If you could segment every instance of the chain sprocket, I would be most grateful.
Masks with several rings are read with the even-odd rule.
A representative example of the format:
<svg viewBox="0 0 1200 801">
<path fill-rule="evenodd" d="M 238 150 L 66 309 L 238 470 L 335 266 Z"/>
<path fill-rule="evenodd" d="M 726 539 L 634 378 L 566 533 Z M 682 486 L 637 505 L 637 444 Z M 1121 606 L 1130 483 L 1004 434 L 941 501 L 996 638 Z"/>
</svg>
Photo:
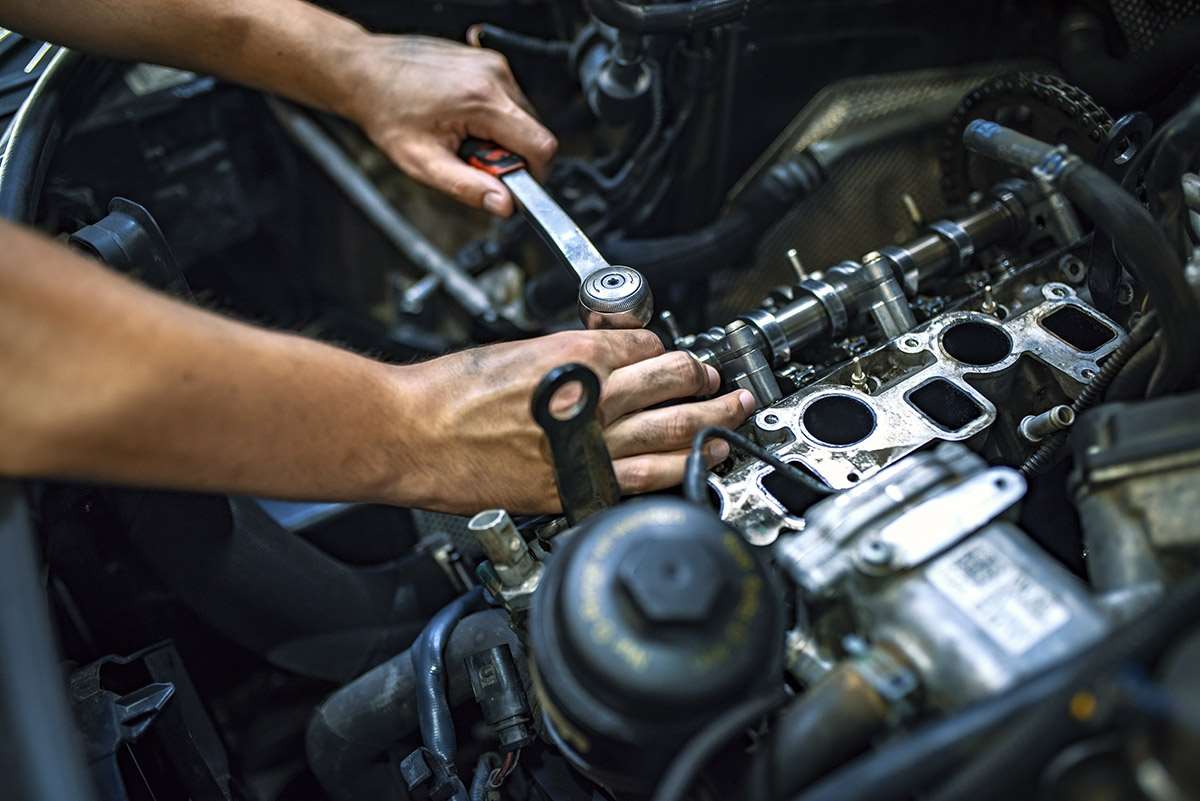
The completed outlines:
<svg viewBox="0 0 1200 801">
<path fill-rule="evenodd" d="M 999 181 L 1017 174 L 1012 168 L 969 152 L 962 146 L 962 134 L 968 124 L 975 119 L 989 119 L 1047 142 L 1064 144 L 1086 161 L 1095 161 L 1102 151 L 1113 121 L 1109 113 L 1082 90 L 1053 75 L 1030 72 L 1016 72 L 993 78 L 967 94 L 953 113 L 948 124 L 940 155 L 943 195 L 949 205 L 963 204 L 972 192 L 985 191 Z"/>
</svg>

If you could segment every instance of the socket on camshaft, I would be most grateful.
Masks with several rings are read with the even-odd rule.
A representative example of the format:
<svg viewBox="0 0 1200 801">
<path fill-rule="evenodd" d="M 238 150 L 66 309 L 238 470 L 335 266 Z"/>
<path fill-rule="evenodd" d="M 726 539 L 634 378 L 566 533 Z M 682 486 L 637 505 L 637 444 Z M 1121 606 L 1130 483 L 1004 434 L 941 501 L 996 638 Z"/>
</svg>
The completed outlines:
<svg viewBox="0 0 1200 801">
<path fill-rule="evenodd" d="M 632 329 L 645 327 L 653 315 L 653 299 L 650 287 L 641 273 L 628 267 L 614 265 L 591 272 L 581 282 L 578 298 L 580 319 L 587 329 Z"/>
</svg>

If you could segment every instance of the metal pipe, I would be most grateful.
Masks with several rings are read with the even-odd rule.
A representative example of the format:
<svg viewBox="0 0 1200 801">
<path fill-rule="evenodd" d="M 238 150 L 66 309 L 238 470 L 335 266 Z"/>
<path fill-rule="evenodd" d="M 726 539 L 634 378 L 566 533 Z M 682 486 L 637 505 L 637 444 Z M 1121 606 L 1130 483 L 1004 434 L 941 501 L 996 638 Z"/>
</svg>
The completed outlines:
<svg viewBox="0 0 1200 801">
<path fill-rule="evenodd" d="M 380 191 L 334 141 L 315 124 L 306 114 L 275 98 L 267 98 L 267 104 L 286 132 L 384 235 L 417 267 L 427 273 L 438 276 L 445 288 L 472 316 L 489 321 L 498 320 L 498 315 L 486 292 L 393 207 Z"/>
<path fill-rule="evenodd" d="M 1022 436 L 1030 442 L 1038 442 L 1050 435 L 1068 428 L 1072 426 L 1075 420 L 1075 413 L 1069 405 L 1059 404 L 1039 414 L 1026 416 L 1019 424 L 1019 430 Z"/>
</svg>

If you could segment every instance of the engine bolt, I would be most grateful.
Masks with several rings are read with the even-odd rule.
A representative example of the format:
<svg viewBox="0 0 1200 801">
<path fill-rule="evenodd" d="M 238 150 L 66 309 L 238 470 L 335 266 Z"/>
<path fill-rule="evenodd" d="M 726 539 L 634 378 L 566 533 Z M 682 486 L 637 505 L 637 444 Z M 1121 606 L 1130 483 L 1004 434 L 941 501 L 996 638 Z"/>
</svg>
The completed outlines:
<svg viewBox="0 0 1200 801">
<path fill-rule="evenodd" d="M 795 273 L 797 282 L 804 282 L 808 277 L 807 272 L 799 258 L 797 249 L 791 248 L 785 253 Z"/>
<path fill-rule="evenodd" d="M 980 309 L 984 314 L 995 315 L 999 307 L 994 296 L 992 287 L 990 284 L 983 287 L 983 298 Z"/>
<path fill-rule="evenodd" d="M 851 386 L 855 389 L 863 392 L 869 394 L 869 378 L 863 369 L 859 357 L 855 356 L 852 360 L 852 372 L 850 376 Z"/>
<path fill-rule="evenodd" d="M 894 554 L 893 546 L 885 541 L 877 539 L 868 539 L 862 543 L 858 550 L 859 557 L 863 566 L 869 568 L 885 568 L 890 565 Z"/>
</svg>

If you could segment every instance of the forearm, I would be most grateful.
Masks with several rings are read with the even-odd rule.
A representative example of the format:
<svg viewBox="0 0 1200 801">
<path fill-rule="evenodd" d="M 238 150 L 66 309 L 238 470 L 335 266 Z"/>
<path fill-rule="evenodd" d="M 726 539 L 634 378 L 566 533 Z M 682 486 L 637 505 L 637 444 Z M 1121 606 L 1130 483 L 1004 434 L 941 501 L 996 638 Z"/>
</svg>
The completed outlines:
<svg viewBox="0 0 1200 801">
<path fill-rule="evenodd" d="M 342 112 L 341 105 L 353 95 L 355 62 L 365 32 L 355 23 L 299 0 L 8 0 L 0 4 L 0 25 L 34 36 L 89 52 L 127 60 L 145 61 L 207 73 L 284 96 L 317 108 Z"/>
<path fill-rule="evenodd" d="M 299 498 L 404 502 L 422 499 L 422 476 L 411 456 L 424 448 L 413 425 L 421 410 L 419 368 L 395 368 L 303 338 L 254 328 L 168 299 L 33 234 L 5 224 L 0 229 L 0 413 L 0 471 L 8 475 L 76 478 L 118 483 Z"/>
</svg>

